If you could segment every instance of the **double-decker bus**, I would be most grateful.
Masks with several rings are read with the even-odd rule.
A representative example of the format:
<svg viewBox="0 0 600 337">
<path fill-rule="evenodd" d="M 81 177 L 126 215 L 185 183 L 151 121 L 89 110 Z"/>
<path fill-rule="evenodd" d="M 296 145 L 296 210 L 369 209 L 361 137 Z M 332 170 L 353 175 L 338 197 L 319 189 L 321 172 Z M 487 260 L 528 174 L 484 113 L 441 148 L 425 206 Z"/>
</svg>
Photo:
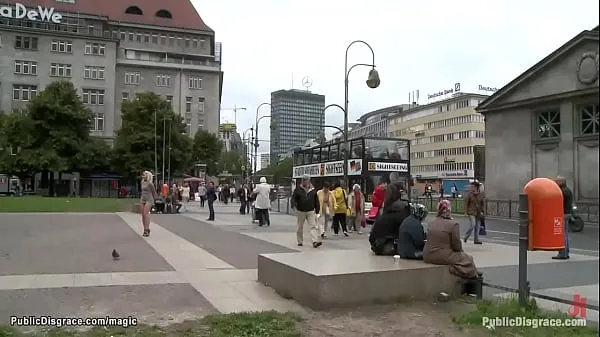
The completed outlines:
<svg viewBox="0 0 600 337">
<path fill-rule="evenodd" d="M 383 178 L 393 172 L 398 172 L 409 192 L 411 184 L 410 165 L 410 141 L 405 139 L 373 137 L 360 137 L 348 140 L 350 144 L 350 154 L 348 160 L 348 170 L 349 190 L 355 184 L 359 184 L 368 202 L 370 202 L 374 188 L 382 182 Z M 294 151 L 294 163 L 292 176 L 297 185 L 303 175 L 309 175 L 315 188 L 320 189 L 326 181 L 331 184 L 338 182 L 343 183 L 344 163 L 344 145 L 343 141 L 336 142 Z"/>
</svg>

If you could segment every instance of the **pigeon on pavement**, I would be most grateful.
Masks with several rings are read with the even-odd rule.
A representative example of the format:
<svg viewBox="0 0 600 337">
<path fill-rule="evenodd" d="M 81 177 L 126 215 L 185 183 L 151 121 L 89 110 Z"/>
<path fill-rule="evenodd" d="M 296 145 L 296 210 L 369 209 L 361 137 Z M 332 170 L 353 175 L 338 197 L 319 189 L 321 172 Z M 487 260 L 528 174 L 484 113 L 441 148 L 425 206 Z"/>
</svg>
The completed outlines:
<svg viewBox="0 0 600 337">
<path fill-rule="evenodd" d="M 115 250 L 117 249 L 113 249 L 112 254 L 113 260 L 118 260 L 120 257 L 119 253 Z"/>
</svg>

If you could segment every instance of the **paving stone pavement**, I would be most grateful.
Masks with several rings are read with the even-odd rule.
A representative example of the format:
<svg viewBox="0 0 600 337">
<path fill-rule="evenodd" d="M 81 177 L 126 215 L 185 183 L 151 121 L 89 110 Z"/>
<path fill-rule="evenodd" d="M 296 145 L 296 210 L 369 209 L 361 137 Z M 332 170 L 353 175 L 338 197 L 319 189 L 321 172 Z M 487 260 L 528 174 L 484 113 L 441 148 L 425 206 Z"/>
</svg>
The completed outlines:
<svg viewBox="0 0 600 337">
<path fill-rule="evenodd" d="M 140 215 L 129 213 L 105 214 L 0 214 L 0 324 L 6 323 L 10 315 L 43 314 L 58 316 L 92 317 L 110 315 L 135 315 L 142 323 L 164 324 L 202 316 L 208 313 L 271 310 L 305 312 L 304 308 L 275 294 L 272 290 L 258 283 L 256 267 L 257 254 L 302 251 L 312 251 L 313 247 L 296 247 L 295 242 L 295 220 L 292 216 L 272 213 L 272 227 L 261 228 L 251 222 L 249 215 L 238 214 L 239 204 L 217 206 L 216 222 L 206 223 L 207 210 L 193 203 L 183 215 L 152 215 L 152 236 L 142 239 Z M 597 291 L 598 257 L 573 254 L 573 261 L 553 261 L 546 252 L 532 252 L 530 256 L 530 277 L 534 288 L 568 297 L 577 292 L 590 296 L 590 302 L 597 301 L 589 289 L 595 284 Z M 516 259 L 516 247 L 489 243 L 482 246 L 467 245 L 466 250 L 479 258 L 487 276 L 501 283 L 514 283 Z M 367 235 L 352 234 L 348 238 L 332 237 L 324 242 L 323 250 L 364 249 L 368 255 Z M 115 248 L 121 253 L 120 261 L 113 261 L 109 253 Z"/>
</svg>

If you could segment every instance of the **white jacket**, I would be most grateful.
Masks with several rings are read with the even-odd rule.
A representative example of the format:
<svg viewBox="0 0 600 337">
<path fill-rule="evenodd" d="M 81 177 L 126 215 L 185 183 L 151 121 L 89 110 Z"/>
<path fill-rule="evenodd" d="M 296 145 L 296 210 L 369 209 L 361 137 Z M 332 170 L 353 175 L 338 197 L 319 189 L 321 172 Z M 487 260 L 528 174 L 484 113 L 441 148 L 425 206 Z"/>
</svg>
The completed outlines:
<svg viewBox="0 0 600 337">
<path fill-rule="evenodd" d="M 253 191 L 254 194 L 256 194 L 255 204 L 255 208 L 258 209 L 269 209 L 271 205 L 270 198 L 269 199 L 271 188 L 270 184 L 265 183 L 261 183 L 257 185 Z"/>
</svg>

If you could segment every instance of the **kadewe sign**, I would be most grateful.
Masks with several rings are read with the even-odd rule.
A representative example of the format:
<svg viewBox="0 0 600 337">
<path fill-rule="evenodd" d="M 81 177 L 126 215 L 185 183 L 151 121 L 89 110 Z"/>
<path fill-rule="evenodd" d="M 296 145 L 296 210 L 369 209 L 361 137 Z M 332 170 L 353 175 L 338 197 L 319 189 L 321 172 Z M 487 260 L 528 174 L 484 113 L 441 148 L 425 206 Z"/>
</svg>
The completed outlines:
<svg viewBox="0 0 600 337">
<path fill-rule="evenodd" d="M 39 6 L 36 8 L 29 9 L 20 3 L 15 3 L 14 5 L 10 5 L 0 6 L 0 17 L 12 19 L 24 19 L 32 21 L 48 22 L 58 24 L 60 24 L 63 16 L 62 14 L 55 12 L 55 8 L 49 7 L 51 8 Z"/>
</svg>

